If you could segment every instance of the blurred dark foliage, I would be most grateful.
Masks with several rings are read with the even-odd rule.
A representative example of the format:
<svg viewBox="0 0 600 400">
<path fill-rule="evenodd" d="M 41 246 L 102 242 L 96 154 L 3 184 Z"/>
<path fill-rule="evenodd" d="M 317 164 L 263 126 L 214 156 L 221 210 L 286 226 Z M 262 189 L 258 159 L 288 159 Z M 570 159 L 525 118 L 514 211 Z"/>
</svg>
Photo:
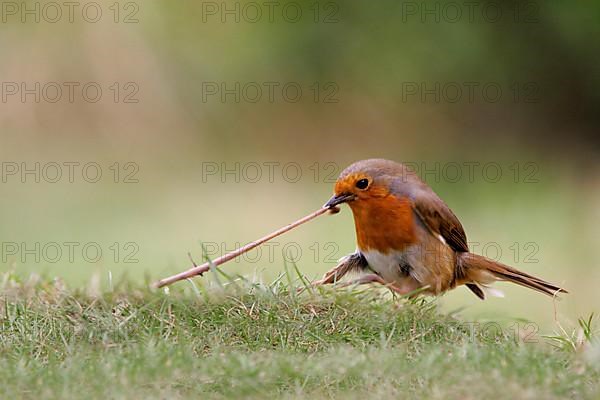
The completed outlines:
<svg viewBox="0 0 600 400">
<path fill-rule="evenodd" d="M 458 4 L 464 14 L 467 2 L 412 2 L 387 0 L 375 2 L 353 1 L 334 3 L 336 23 L 315 23 L 308 17 L 296 23 L 270 22 L 264 18 L 256 23 L 224 23 L 217 17 L 205 18 L 202 2 L 191 1 L 163 4 L 171 45 L 167 51 L 178 60 L 174 72 L 198 81 L 248 80 L 253 81 L 336 81 L 340 88 L 340 103 L 336 108 L 314 107 L 311 118 L 327 113 L 326 118 L 360 118 L 365 107 L 373 108 L 388 116 L 392 126 L 417 126 L 425 132 L 439 130 L 438 124 L 427 126 L 438 114 L 449 132 L 458 131 L 463 144 L 484 145 L 498 141 L 518 142 L 533 147 L 542 147 L 559 153 L 571 148 L 590 151 L 593 156 L 600 148 L 600 94 L 600 76 L 598 69 L 600 54 L 600 3 L 574 3 L 557 1 L 529 2 L 502 1 L 493 3 L 504 15 L 496 22 L 486 21 L 481 12 L 490 2 L 475 2 L 473 20 L 465 14 L 455 22 L 449 21 L 448 7 Z M 489 104 L 484 101 L 467 102 L 403 101 L 402 87 L 407 82 L 425 82 L 432 85 L 436 82 L 497 82 L 508 92 L 513 85 L 535 84 L 536 102 L 512 101 L 508 93 L 500 103 Z M 223 129 L 222 113 L 227 113 L 229 121 L 235 121 L 235 113 L 251 106 L 240 105 L 238 110 L 232 107 L 203 107 L 202 117 L 214 118 Z M 180 82 L 181 92 L 192 113 L 198 112 L 199 85 L 189 81 Z M 439 21 L 431 14 L 423 16 L 418 13 L 422 9 L 437 10 Z M 310 10 L 316 2 L 298 2 Z M 243 137 L 244 131 L 236 130 L 236 138 Z M 320 2 L 322 8 L 333 2 Z M 182 23 L 193 20 L 197 23 Z"/>
</svg>

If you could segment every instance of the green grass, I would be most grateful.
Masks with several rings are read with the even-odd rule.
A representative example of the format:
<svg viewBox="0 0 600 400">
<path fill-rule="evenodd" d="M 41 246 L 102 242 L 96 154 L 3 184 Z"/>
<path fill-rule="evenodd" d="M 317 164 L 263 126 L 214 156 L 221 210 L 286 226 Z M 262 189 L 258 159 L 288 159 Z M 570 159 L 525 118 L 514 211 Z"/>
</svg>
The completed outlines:
<svg viewBox="0 0 600 400">
<path fill-rule="evenodd" d="M 370 289 L 306 291 L 302 295 L 290 290 L 285 275 L 271 285 L 252 284 L 242 280 L 224 280 L 224 287 L 207 288 L 183 282 L 167 293 L 122 284 L 101 295 L 88 290 L 70 290 L 59 282 L 36 280 L 18 282 L 14 276 L 7 275 L 1 280 L 0 325 L 0 398 L 157 398 L 367 398 L 505 398 L 510 399 L 599 398 L 600 356 L 592 321 L 584 320 L 580 335 L 553 334 L 551 338 L 516 335 L 507 326 L 480 322 L 468 323 L 458 316 L 441 314 L 434 300 L 393 299 L 384 291 Z"/>
</svg>

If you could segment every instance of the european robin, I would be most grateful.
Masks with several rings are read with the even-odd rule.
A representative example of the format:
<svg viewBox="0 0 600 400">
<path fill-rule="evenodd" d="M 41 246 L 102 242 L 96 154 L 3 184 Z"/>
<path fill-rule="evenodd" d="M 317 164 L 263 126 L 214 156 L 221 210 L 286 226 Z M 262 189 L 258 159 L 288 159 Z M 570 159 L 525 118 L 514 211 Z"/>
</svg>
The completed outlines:
<svg viewBox="0 0 600 400">
<path fill-rule="evenodd" d="M 465 232 L 457 217 L 429 186 L 403 164 L 383 159 L 369 159 L 354 163 L 342 171 L 335 184 L 334 196 L 323 206 L 330 209 L 346 202 L 352 211 L 356 228 L 357 251 L 345 257 L 316 284 L 330 284 L 336 282 L 349 272 L 361 272 L 363 276 L 352 282 L 359 283 L 377 282 L 402 295 L 421 292 L 436 295 L 463 284 L 481 299 L 485 298 L 484 290 L 494 293 L 487 285 L 497 280 L 508 281 L 553 296 L 559 292 L 568 292 L 555 285 L 506 265 L 476 254 L 470 253 Z"/>
</svg>

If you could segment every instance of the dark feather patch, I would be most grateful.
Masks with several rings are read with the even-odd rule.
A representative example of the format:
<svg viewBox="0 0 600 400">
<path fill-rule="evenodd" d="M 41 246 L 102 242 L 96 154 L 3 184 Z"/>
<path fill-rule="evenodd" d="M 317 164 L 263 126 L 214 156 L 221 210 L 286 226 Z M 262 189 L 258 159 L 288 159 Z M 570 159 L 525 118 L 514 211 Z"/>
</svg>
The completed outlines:
<svg viewBox="0 0 600 400">
<path fill-rule="evenodd" d="M 411 271 L 411 266 L 405 261 L 401 261 L 401 262 L 399 265 L 401 271 L 404 276 L 409 276 Z"/>
<path fill-rule="evenodd" d="M 480 287 L 475 284 L 467 283 L 466 286 L 478 297 L 482 300 L 486 299 L 485 298 L 484 292 L 482 291 Z"/>
</svg>

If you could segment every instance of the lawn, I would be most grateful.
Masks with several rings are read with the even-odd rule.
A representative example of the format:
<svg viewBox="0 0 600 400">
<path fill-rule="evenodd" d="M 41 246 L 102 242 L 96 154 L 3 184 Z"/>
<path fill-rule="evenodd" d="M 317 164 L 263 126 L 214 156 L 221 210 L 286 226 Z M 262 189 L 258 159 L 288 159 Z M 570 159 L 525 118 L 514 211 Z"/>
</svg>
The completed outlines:
<svg viewBox="0 0 600 400">
<path fill-rule="evenodd" d="M 458 313 L 442 314 L 433 298 L 410 300 L 391 297 L 386 291 L 367 287 L 342 289 L 306 290 L 302 294 L 288 288 L 302 285 L 301 279 L 291 279 L 287 273 L 268 285 L 223 277 L 216 285 L 204 286 L 206 278 L 176 285 L 169 291 L 158 291 L 124 281 L 101 293 L 92 287 L 71 290 L 61 282 L 32 277 L 24 282 L 4 273 L 0 285 L 0 365 L 0 398 L 109 398 L 113 399 L 242 398 L 461 398 L 552 399 L 575 398 L 597 399 L 600 395 L 600 352 L 591 323 L 582 319 L 580 327 L 564 327 L 557 322 L 556 332 L 535 332 L 527 321 L 467 321 Z"/>
</svg>

